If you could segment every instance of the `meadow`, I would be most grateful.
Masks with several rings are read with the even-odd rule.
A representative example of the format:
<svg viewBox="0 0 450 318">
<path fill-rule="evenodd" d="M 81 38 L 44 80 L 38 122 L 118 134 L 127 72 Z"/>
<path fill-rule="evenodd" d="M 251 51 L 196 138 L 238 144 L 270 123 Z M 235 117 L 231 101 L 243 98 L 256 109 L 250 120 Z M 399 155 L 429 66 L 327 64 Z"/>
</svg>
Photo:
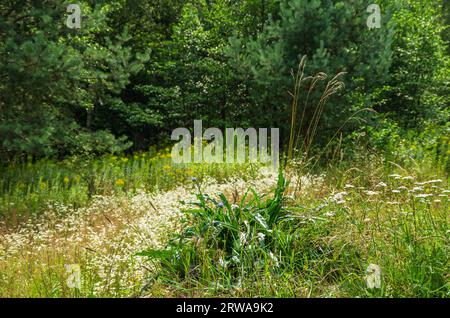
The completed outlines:
<svg viewBox="0 0 450 318">
<path fill-rule="evenodd" d="M 273 167 L 254 164 L 173 164 L 168 149 L 126 156 L 107 156 L 91 160 L 54 162 L 46 160 L 11 167 L 3 173 L 1 191 L 0 296 L 5 297 L 331 297 L 448 297 L 448 250 L 450 190 L 448 172 L 423 161 L 422 165 L 406 167 L 385 160 L 375 153 L 355 163 L 349 169 L 344 162 L 320 168 L 320 173 L 298 168 L 294 161 L 276 172 Z M 67 264 L 77 264 L 81 271 L 80 288 L 69 288 Z"/>
<path fill-rule="evenodd" d="M 449 298 L 450 292 L 449 251 L 450 141 L 450 1 L 378 0 L 376 7 L 365 0 L 340 1 L 336 0 L 139 0 L 77 1 L 77 6 L 61 0 L 0 2 L 0 298 L 23 297 L 79 298 L 124 297 L 254 297 Z M 269 150 L 255 157 L 255 148 Z"/>
</svg>

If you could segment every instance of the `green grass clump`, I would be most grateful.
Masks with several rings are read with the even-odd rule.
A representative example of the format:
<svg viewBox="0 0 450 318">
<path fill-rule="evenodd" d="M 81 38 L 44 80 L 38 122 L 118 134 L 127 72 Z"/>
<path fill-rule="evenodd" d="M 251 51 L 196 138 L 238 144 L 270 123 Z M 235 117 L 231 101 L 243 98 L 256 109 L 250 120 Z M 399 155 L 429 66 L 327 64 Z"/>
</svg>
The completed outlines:
<svg viewBox="0 0 450 318">
<path fill-rule="evenodd" d="M 272 198 L 265 198 L 258 195 L 255 191 L 251 190 L 244 194 L 238 204 L 230 202 L 222 193 L 218 194 L 218 200 L 207 194 L 202 193 L 200 185 L 195 181 L 198 187 L 197 202 L 190 203 L 195 207 L 185 210 L 187 227 L 182 233 L 173 237 L 166 250 L 148 250 L 139 254 L 153 260 L 161 260 L 164 276 L 186 281 L 194 280 L 201 284 L 210 285 L 213 289 L 236 286 L 240 284 L 241 280 L 256 272 L 264 272 L 270 267 L 276 268 L 286 263 L 279 257 L 290 257 L 293 236 L 286 228 L 290 219 L 288 212 L 282 206 L 284 199 L 283 195 L 286 185 L 284 178 L 280 173 L 277 187 Z"/>
</svg>

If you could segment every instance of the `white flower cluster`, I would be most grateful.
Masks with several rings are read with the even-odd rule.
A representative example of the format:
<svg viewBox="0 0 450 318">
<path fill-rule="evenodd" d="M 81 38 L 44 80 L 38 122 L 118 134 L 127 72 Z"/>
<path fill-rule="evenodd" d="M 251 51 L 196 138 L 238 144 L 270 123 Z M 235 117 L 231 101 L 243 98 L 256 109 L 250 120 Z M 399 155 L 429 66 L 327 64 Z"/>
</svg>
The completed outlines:
<svg viewBox="0 0 450 318">
<path fill-rule="evenodd" d="M 4 225 L 0 227 L 0 270 L 10 272 L 21 263 L 24 272 L 27 268 L 42 269 L 48 273 L 58 272 L 58 265 L 62 272 L 64 264 L 81 264 L 82 277 L 94 277 L 95 282 L 93 290 L 95 296 L 117 296 L 139 290 L 145 282 L 145 278 L 154 268 L 141 257 L 135 255 L 146 249 L 163 247 L 166 243 L 169 235 L 179 228 L 180 211 L 183 207 L 181 201 L 187 202 L 195 201 L 195 192 L 192 185 L 178 187 L 166 192 L 147 193 L 141 190 L 129 197 L 99 196 L 94 198 L 93 202 L 87 207 L 76 209 L 58 204 L 51 204 L 46 212 L 38 217 L 32 218 L 16 229 L 9 229 Z M 222 185 L 213 179 L 203 180 L 201 190 L 205 193 L 223 193 L 230 197 L 234 193 L 243 194 L 250 186 L 258 191 L 268 191 L 276 185 L 278 175 L 270 169 L 262 168 L 257 178 L 250 181 L 235 178 Z"/>
</svg>

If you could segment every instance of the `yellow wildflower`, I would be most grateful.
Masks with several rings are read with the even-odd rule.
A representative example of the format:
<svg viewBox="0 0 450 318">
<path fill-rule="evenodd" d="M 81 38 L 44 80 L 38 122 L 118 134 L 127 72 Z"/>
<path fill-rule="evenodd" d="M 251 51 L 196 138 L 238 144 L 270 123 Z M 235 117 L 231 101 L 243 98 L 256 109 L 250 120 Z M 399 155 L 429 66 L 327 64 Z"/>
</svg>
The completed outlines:
<svg viewBox="0 0 450 318">
<path fill-rule="evenodd" d="M 69 179 L 66 175 L 63 180 L 65 184 L 68 184 L 69 183 Z"/>
<path fill-rule="evenodd" d="M 118 179 L 116 182 L 116 185 L 119 186 L 123 186 L 125 183 L 126 182 L 122 179 Z"/>
</svg>

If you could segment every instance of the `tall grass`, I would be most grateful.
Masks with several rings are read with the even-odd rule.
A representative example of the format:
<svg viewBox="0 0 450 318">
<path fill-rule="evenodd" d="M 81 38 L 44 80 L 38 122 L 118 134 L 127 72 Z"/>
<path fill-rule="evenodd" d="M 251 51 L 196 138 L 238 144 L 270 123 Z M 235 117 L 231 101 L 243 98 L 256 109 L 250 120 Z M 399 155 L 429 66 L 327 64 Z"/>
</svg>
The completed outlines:
<svg viewBox="0 0 450 318">
<path fill-rule="evenodd" d="M 185 210 L 186 217 L 184 231 L 174 235 L 165 250 L 148 250 L 140 253 L 160 269 L 159 274 L 150 279 L 144 294 L 155 296 L 180 296 L 304 297 L 448 297 L 448 238 L 449 184 L 444 180 L 415 180 L 404 171 L 399 175 L 385 176 L 380 168 L 367 175 L 363 170 L 342 171 L 330 168 L 323 183 L 305 190 L 293 196 L 294 190 L 286 184 L 282 174 L 272 195 L 262 195 L 251 189 L 235 205 L 222 194 L 210 195 L 198 188 L 197 202 Z M 366 282 L 370 263 L 380 268 L 380 286 L 373 288 Z M 423 184 L 419 189 L 416 183 Z"/>
<path fill-rule="evenodd" d="M 303 56 L 299 63 L 297 71 L 294 75 L 292 71 L 292 75 L 294 82 L 294 86 L 293 90 L 290 94 L 292 98 L 291 107 L 291 115 L 290 132 L 286 160 L 286 169 L 288 176 L 292 173 L 298 175 L 305 175 L 309 167 L 310 171 L 317 163 L 319 158 L 314 159 L 311 155 L 311 148 L 318 131 L 325 106 L 329 98 L 343 88 L 344 84 L 340 79 L 345 73 L 339 73 L 326 82 L 325 87 L 322 88 L 321 84 L 327 80 L 327 74 L 320 72 L 312 76 L 305 76 L 306 56 Z M 301 178 L 298 178 L 297 190 L 301 188 Z M 301 107 L 301 112 L 298 111 Z"/>
<path fill-rule="evenodd" d="M 34 163 L 29 162 L 0 168 L 1 177 L 0 184 L 0 218 L 14 224 L 23 219 L 38 214 L 47 209 L 49 203 L 56 202 L 75 207 L 79 207 L 87 204 L 94 195 L 123 195 L 141 189 L 146 191 L 167 190 L 191 180 L 194 176 L 200 180 L 205 177 L 212 177 L 222 181 L 233 175 L 239 174 L 246 178 L 254 177 L 256 164 L 173 164 L 170 155 L 170 149 L 166 148 L 159 151 L 137 153 L 130 155 L 107 155 L 97 158 L 69 158 L 60 162 L 44 159 Z"/>
</svg>

